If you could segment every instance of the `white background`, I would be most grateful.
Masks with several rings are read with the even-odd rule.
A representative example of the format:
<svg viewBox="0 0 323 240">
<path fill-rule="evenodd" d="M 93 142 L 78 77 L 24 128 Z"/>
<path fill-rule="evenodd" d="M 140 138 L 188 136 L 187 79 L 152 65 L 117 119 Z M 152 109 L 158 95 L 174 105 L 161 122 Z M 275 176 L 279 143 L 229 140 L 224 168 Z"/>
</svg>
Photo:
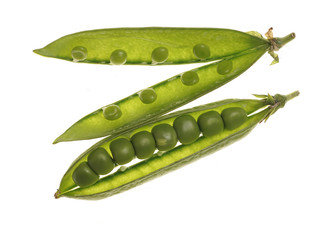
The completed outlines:
<svg viewBox="0 0 323 240">
<path fill-rule="evenodd" d="M 153 239 L 249 239 L 309 239 L 314 240 L 323 239 L 322 96 L 322 10 L 318 0 L 298 1 L 247 1 L 177 1 L 173 0 L 153 1 L 66 1 L 31 1 L 2 1 L 0 5 L 1 13 L 0 59 L 1 155 L 0 193 L 1 197 L 0 214 L 0 239 L 7 239 Z M 151 67 L 135 66 L 114 66 L 73 63 L 56 59 L 45 58 L 32 53 L 33 49 L 40 48 L 62 36 L 79 31 L 102 28 L 121 27 L 144 27 L 148 26 L 181 27 L 216 27 L 265 33 L 269 27 L 273 27 L 275 36 L 282 37 L 294 31 L 297 38 L 279 51 L 280 63 L 270 67 L 271 57 L 267 54 L 243 75 L 225 86 L 185 106 L 189 107 L 228 98 L 250 98 L 253 93 L 263 94 L 288 93 L 298 89 L 302 95 L 288 103 L 266 123 L 260 125 L 246 138 L 214 154 L 176 171 L 128 191 L 100 201 L 88 201 L 63 198 L 56 200 L 53 196 L 65 171 L 73 160 L 97 140 L 63 143 L 52 145 L 52 141 L 74 122 L 90 112 L 181 72 L 192 68 L 197 65 Z"/>
</svg>

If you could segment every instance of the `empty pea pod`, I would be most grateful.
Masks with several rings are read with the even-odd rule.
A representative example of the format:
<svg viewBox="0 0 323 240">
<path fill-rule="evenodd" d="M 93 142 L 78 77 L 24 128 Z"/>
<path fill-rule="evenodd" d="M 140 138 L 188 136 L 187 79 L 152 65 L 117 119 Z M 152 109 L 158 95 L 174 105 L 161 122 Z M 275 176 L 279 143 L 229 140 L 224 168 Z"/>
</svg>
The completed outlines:
<svg viewBox="0 0 323 240">
<path fill-rule="evenodd" d="M 63 196 L 74 198 L 87 199 L 99 199 L 111 196 L 115 194 L 134 187 L 147 181 L 191 162 L 207 154 L 209 154 L 245 136 L 260 122 L 267 119 L 280 108 L 284 107 L 285 103 L 296 96 L 300 93 L 297 91 L 285 96 L 278 94 L 274 96 L 269 95 L 265 97 L 259 94 L 262 98 L 258 100 L 250 99 L 230 99 L 208 104 L 162 116 L 153 122 L 146 124 L 142 124 L 137 128 L 120 133 L 112 135 L 102 140 L 90 148 L 77 158 L 66 172 L 61 181 L 60 186 L 55 195 L 56 199 Z M 135 136 L 139 133 L 146 132 L 151 132 L 156 126 L 167 125 L 171 126 L 176 120 L 183 116 L 188 116 L 198 122 L 201 133 L 198 138 L 194 137 L 189 144 L 179 144 L 173 147 L 162 154 L 155 154 L 150 157 L 135 164 L 129 166 L 125 169 L 111 173 L 98 179 L 88 168 L 87 161 L 92 152 L 99 148 L 102 148 L 109 152 L 112 143 L 119 139 L 127 139 Z M 216 118 L 228 109 L 232 112 L 240 112 L 235 114 L 246 114 L 247 118 L 240 122 L 230 129 L 222 127 L 216 134 L 204 134 L 212 124 L 208 122 L 208 118 L 213 118 L 214 114 L 206 115 L 210 112 L 217 112 L 218 114 Z M 230 117 L 226 116 L 223 120 L 224 127 L 227 122 L 231 121 Z M 76 174 L 81 175 L 79 183 L 72 177 Z M 220 121 L 212 121 L 217 125 Z M 191 132 L 195 135 L 195 129 Z M 88 173 L 88 180 L 86 176 Z"/>
<path fill-rule="evenodd" d="M 230 29 L 212 28 L 177 28 L 150 27 L 146 28 L 122 28 L 102 29 L 79 32 L 62 37 L 42 48 L 33 51 L 39 55 L 77 62 L 112 64 L 183 64 L 218 60 L 230 56 L 264 46 L 271 51 L 282 46 L 288 38 L 294 37 L 292 34 L 282 39 L 276 38 L 266 39 L 262 38 L 260 34 L 250 34 Z M 116 63 L 114 61 L 115 57 L 117 59 Z"/>
<path fill-rule="evenodd" d="M 254 64 L 263 54 L 272 50 L 275 41 L 263 40 L 265 44 L 257 44 L 245 51 L 236 52 L 232 55 L 226 57 L 222 60 L 200 67 L 194 69 L 185 73 L 176 75 L 166 80 L 152 86 L 145 90 L 138 92 L 112 104 L 101 108 L 89 114 L 75 123 L 56 139 L 54 143 L 65 141 L 70 141 L 96 138 L 105 136 L 129 129 L 143 122 L 153 121 L 155 117 L 157 117 L 181 106 L 227 83 L 241 74 Z M 291 34 L 285 38 L 279 39 L 280 47 L 295 37 Z M 274 49 L 278 50 L 276 44 Z"/>
</svg>

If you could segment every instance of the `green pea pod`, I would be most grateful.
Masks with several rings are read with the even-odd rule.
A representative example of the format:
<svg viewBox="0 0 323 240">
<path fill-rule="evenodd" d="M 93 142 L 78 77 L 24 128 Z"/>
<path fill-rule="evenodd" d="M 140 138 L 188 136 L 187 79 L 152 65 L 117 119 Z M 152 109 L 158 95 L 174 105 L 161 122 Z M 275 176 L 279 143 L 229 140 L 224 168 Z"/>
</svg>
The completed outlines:
<svg viewBox="0 0 323 240">
<path fill-rule="evenodd" d="M 204 62 L 217 60 L 263 46 L 270 47 L 271 43 L 254 32 L 250 34 L 234 30 L 215 28 L 172 28 L 150 27 L 148 28 L 126 28 L 104 29 L 79 32 L 62 37 L 43 48 L 34 50 L 34 52 L 43 56 L 57 58 L 77 62 L 108 64 L 141 64 L 145 65 L 158 64 L 183 64 L 199 62 Z M 280 44 L 279 39 L 272 38 L 276 42 Z"/>
<path fill-rule="evenodd" d="M 192 70 L 175 76 L 150 87 L 142 90 L 112 104 L 103 107 L 95 111 L 76 122 L 54 141 L 54 143 L 65 141 L 69 141 L 91 139 L 105 136 L 125 130 L 136 126 L 139 122 L 152 120 L 157 116 L 164 114 L 185 104 L 227 83 L 241 74 L 254 64 L 265 52 L 270 51 L 273 43 L 265 41 L 266 44 L 255 45 L 250 49 L 236 53 L 224 59 Z M 287 37 L 279 40 L 279 47 L 288 42 L 295 36 L 292 34 Z"/>
<path fill-rule="evenodd" d="M 177 112 L 162 116 L 157 120 L 147 125 L 142 124 L 138 128 L 110 136 L 102 140 L 90 148 L 82 154 L 74 161 L 61 180 L 60 186 L 55 195 L 56 198 L 63 196 L 74 198 L 89 199 L 99 199 L 104 198 L 134 187 L 149 180 L 189 163 L 203 156 L 211 153 L 236 141 L 248 134 L 258 123 L 265 120 L 280 108 L 284 106 L 286 102 L 299 94 L 298 91 L 285 96 L 277 94 L 273 96 L 268 95 L 259 100 L 247 99 L 232 99 L 216 102 Z M 232 129 L 232 124 L 228 125 L 231 127 L 226 128 L 212 136 L 201 135 L 193 142 L 189 144 L 180 144 L 168 151 L 162 153 L 158 152 L 148 159 L 141 161 L 126 168 L 122 166 L 116 171 L 97 180 L 93 173 L 89 178 L 95 182 L 85 187 L 79 187 L 73 179 L 73 173 L 88 161 L 88 157 L 95 149 L 102 148 L 111 154 L 110 143 L 120 138 L 129 139 L 137 133 L 144 132 L 151 132 L 154 127 L 163 124 L 167 124 L 172 125 L 176 119 L 184 115 L 188 115 L 198 121 L 201 115 L 214 111 L 220 113 L 232 111 L 234 109 L 238 109 L 244 111 L 247 115 L 246 119 L 242 121 L 237 125 L 237 117 L 232 115 L 230 121 L 234 121 L 236 126 Z"/>
</svg>

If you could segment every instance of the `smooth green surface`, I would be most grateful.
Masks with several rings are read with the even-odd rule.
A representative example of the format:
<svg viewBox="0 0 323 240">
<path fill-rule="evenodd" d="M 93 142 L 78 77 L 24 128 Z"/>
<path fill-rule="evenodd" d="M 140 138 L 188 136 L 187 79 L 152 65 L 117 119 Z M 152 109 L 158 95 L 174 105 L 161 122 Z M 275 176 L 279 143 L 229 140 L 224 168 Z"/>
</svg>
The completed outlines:
<svg viewBox="0 0 323 240">
<path fill-rule="evenodd" d="M 153 136 L 152 133 L 151 133 L 147 131 L 142 131 L 135 134 L 131 137 L 131 142 L 133 145 L 137 159 L 144 159 L 148 158 L 152 156 L 156 149 L 156 144 Z"/>
<path fill-rule="evenodd" d="M 157 96 L 156 92 L 151 88 L 146 88 L 148 89 L 141 90 L 138 94 L 138 95 L 140 99 L 144 104 L 148 104 L 152 103 L 156 100 Z"/>
<path fill-rule="evenodd" d="M 73 173 L 72 177 L 75 184 L 81 187 L 85 187 L 90 186 L 97 182 L 99 180 L 99 176 L 92 170 L 86 162 L 83 162 L 77 167 Z"/>
<path fill-rule="evenodd" d="M 232 108 L 228 108 L 223 110 L 221 114 L 221 116 L 223 120 L 225 128 L 225 129 L 232 130 L 239 127 L 240 126 L 246 121 L 247 121 L 247 115 L 243 108 L 234 107 Z"/>
<path fill-rule="evenodd" d="M 217 68 L 221 61 L 213 63 L 194 69 L 199 76 L 199 82 L 191 86 L 184 85 L 181 80 L 181 73 L 175 76 L 150 87 L 156 92 L 157 96 L 156 100 L 150 104 L 144 104 L 137 93 L 112 104 L 119 107 L 122 114 L 118 119 L 109 121 L 103 116 L 102 112 L 105 106 L 86 116 L 74 124 L 53 142 L 55 143 L 63 141 L 69 141 L 95 138 L 104 136 L 126 130 L 160 115 L 164 114 L 185 104 L 229 82 L 244 72 L 251 66 L 267 51 L 268 45 L 261 45 L 258 49 L 254 49 L 248 53 L 235 56 L 231 58 L 233 65 L 232 71 L 226 75 L 218 74 Z"/>
<path fill-rule="evenodd" d="M 168 52 L 168 59 L 161 64 L 182 64 L 216 60 L 252 49 L 261 45 L 270 45 L 267 40 L 259 37 L 235 30 L 215 28 L 174 28 L 151 27 L 147 28 L 126 28 L 102 29 L 79 32 L 62 37 L 54 41 L 43 48 L 34 50 L 34 52 L 43 56 L 57 58 L 72 61 L 71 50 L 77 46 L 82 46 L 88 50 L 87 58 L 83 62 L 91 63 L 110 64 L 110 54 L 117 49 L 123 49 L 127 54 L 127 60 L 126 64 L 152 64 L 152 60 L 151 55 L 154 50 L 161 47 L 167 48 Z M 194 53 L 194 46 L 204 43 L 209 49 L 210 54 L 205 54 L 204 50 L 198 48 L 196 54 L 202 57 L 197 57 Z"/>
<path fill-rule="evenodd" d="M 184 85 L 190 86 L 195 84 L 199 82 L 199 78 L 198 74 L 194 71 L 188 71 L 184 73 L 181 76 L 181 80 Z"/>
<path fill-rule="evenodd" d="M 177 142 L 177 137 L 176 133 L 174 129 L 171 125 L 164 123 L 163 124 L 159 124 L 153 127 L 151 132 L 155 140 L 157 149 L 161 151 L 167 151 L 173 149 Z"/>
<path fill-rule="evenodd" d="M 193 51 L 194 55 L 198 58 L 203 60 L 209 58 L 211 54 L 211 52 L 209 46 L 205 44 L 198 44 L 194 46 Z"/>
<path fill-rule="evenodd" d="M 107 174 L 113 170 L 115 166 L 115 164 L 109 154 L 104 148 L 100 147 L 91 152 L 88 157 L 88 164 L 91 169 L 97 174 L 99 175 L 103 175 Z"/>
<path fill-rule="evenodd" d="M 201 133 L 198 125 L 196 121 L 192 116 L 188 115 L 183 115 L 176 118 L 173 123 L 173 126 L 176 132 L 178 140 L 183 144 L 190 144 L 197 140 L 200 134 Z"/>
<path fill-rule="evenodd" d="M 124 50 L 120 49 L 116 49 L 118 50 L 114 50 L 111 54 L 110 59 L 110 63 L 116 65 L 121 65 L 126 63 L 127 58 L 127 54 Z"/>
<path fill-rule="evenodd" d="M 224 130 L 224 125 L 223 120 L 221 116 L 218 112 L 214 111 L 209 111 L 200 115 L 198 119 L 198 123 L 199 127 L 202 132 L 204 136 L 209 137 L 213 136 L 220 133 Z"/>
<path fill-rule="evenodd" d="M 128 139 L 124 138 L 120 138 L 111 142 L 110 147 L 110 148 L 114 162 L 118 164 L 119 165 L 123 165 L 128 163 L 132 160 L 133 160 L 135 156 L 135 152 L 133 147 L 131 143 Z"/>
</svg>

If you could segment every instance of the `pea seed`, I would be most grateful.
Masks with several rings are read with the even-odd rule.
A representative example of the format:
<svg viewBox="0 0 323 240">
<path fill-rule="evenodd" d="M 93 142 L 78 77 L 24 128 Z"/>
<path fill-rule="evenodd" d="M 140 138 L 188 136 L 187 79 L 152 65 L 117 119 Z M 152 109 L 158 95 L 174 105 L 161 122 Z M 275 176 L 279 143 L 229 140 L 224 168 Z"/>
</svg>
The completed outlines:
<svg viewBox="0 0 323 240">
<path fill-rule="evenodd" d="M 223 120 L 221 116 L 218 112 L 214 111 L 210 111 L 204 113 L 199 116 L 198 121 L 199 128 L 200 128 L 204 136 L 209 137 L 213 136 L 220 133 L 224 130 L 224 125 Z"/>
<path fill-rule="evenodd" d="M 173 126 L 176 132 L 177 136 L 179 140 L 182 144 L 189 144 L 195 142 L 198 138 L 200 134 L 200 131 L 198 125 L 193 117 L 189 115 L 183 115 L 176 118 L 173 123 Z"/>
<path fill-rule="evenodd" d="M 108 106 L 103 109 L 103 113 L 104 117 L 108 120 L 115 120 L 121 117 L 122 113 L 120 107 L 116 105 L 113 104 Z"/>
<path fill-rule="evenodd" d="M 148 89 L 145 89 L 139 92 L 139 94 L 138 94 L 140 99 L 144 104 L 148 104 L 152 103 L 156 100 L 157 96 L 156 92 L 151 88 L 146 88 Z"/>
<path fill-rule="evenodd" d="M 206 58 L 210 57 L 210 50 L 208 46 L 204 44 L 198 44 L 194 46 L 193 51 L 194 54 L 197 58 L 202 59 L 208 59 Z"/>
<path fill-rule="evenodd" d="M 162 151 L 166 151 L 170 150 L 176 146 L 177 140 L 177 136 L 175 131 L 173 127 L 168 124 L 164 124 L 166 123 L 162 124 L 161 124 L 154 126 L 151 132 L 155 140 L 156 144 L 158 150 Z"/>
<path fill-rule="evenodd" d="M 190 86 L 195 84 L 199 82 L 199 78 L 198 74 L 194 71 L 188 71 L 184 73 L 181 76 L 181 80 L 184 85 Z"/>
<path fill-rule="evenodd" d="M 121 49 L 116 49 L 118 50 L 113 51 L 110 57 L 110 63 L 116 65 L 121 65 L 126 63 L 127 57 L 127 53 L 125 51 Z"/>
<path fill-rule="evenodd" d="M 224 60 L 220 62 L 219 63 L 217 67 L 217 72 L 221 75 L 225 75 L 231 72 L 233 68 L 233 64 L 231 60 Z"/>
<path fill-rule="evenodd" d="M 121 165 L 129 163 L 135 156 L 135 152 L 133 146 L 129 140 L 125 138 L 118 138 L 120 139 L 113 140 L 110 144 L 110 149 L 114 160 L 117 164 Z"/>
<path fill-rule="evenodd" d="M 92 185 L 98 181 L 99 180 L 99 176 L 91 169 L 87 163 L 88 162 L 82 162 L 74 171 L 72 175 L 73 180 L 75 183 L 76 184 L 81 187 L 86 187 Z"/>
<path fill-rule="evenodd" d="M 74 62 L 84 61 L 87 57 L 87 50 L 86 48 L 81 46 L 76 46 L 78 47 L 74 47 L 71 52 L 72 57 Z"/>
<path fill-rule="evenodd" d="M 247 119 L 247 115 L 243 108 L 235 107 L 231 107 L 233 108 L 228 108 L 223 110 L 221 114 L 222 118 L 224 122 L 224 125 L 226 129 L 231 130 L 235 129 L 242 125 Z"/>
<path fill-rule="evenodd" d="M 142 131 L 135 134 L 131 137 L 131 141 L 133 145 L 137 158 L 141 159 L 145 159 L 151 157 L 153 154 L 156 148 L 156 144 L 152 134 L 150 132 L 146 131 Z"/>
<path fill-rule="evenodd" d="M 112 159 L 108 153 L 104 148 L 100 147 L 91 152 L 89 155 L 87 160 L 90 167 L 95 173 L 99 175 L 103 175 L 107 174 L 113 170 L 115 166 L 115 165 Z"/>
<path fill-rule="evenodd" d="M 166 61 L 168 57 L 168 52 L 167 48 L 163 47 L 159 47 L 154 49 L 151 56 L 153 64 L 154 63 L 162 63 Z"/>
</svg>

